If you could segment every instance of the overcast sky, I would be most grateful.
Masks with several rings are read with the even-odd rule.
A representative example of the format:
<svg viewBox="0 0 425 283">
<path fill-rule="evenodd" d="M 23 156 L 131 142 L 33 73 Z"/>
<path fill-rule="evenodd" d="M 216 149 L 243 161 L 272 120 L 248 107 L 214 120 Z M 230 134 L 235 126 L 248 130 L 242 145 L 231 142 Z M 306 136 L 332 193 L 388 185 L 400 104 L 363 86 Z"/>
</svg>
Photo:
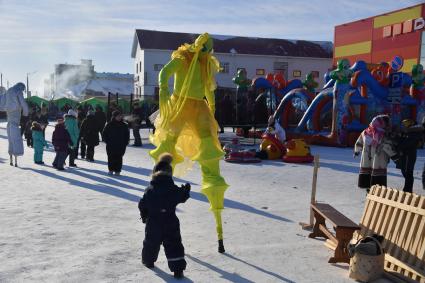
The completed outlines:
<svg viewBox="0 0 425 283">
<path fill-rule="evenodd" d="M 30 76 L 30 89 L 42 95 L 42 82 L 53 70 L 54 64 L 63 63 L 79 64 L 80 59 L 93 59 L 96 71 L 129 73 L 133 72 L 133 62 L 130 55 L 135 28 L 197 33 L 206 32 L 215 34 L 278 38 L 332 41 L 334 26 L 340 24 L 414 5 L 424 2 L 413 0 L 297 0 L 213 0 L 181 0 L 177 1 L 167 0 L 126 0 L 118 1 L 70 0 L 66 1 L 50 0 L 0 0 L 0 71 L 3 75 L 3 85 L 8 80 L 11 85 L 19 81 L 25 81 L 27 73 L 37 72 Z"/>
</svg>

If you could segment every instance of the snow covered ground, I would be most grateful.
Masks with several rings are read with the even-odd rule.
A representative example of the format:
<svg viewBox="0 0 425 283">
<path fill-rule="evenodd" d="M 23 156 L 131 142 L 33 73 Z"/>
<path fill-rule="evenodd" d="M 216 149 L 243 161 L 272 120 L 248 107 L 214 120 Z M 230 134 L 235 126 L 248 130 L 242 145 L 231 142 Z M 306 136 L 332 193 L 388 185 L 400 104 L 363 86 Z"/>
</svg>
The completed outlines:
<svg viewBox="0 0 425 283">
<path fill-rule="evenodd" d="M 153 147 L 147 144 L 147 131 L 143 132 L 144 148 L 129 147 L 126 155 L 123 176 L 113 177 L 107 175 L 105 148 L 103 144 L 96 148 L 95 163 L 77 160 L 78 168 L 59 172 L 50 167 L 55 154 L 49 149 L 44 156 L 45 166 L 34 165 L 32 161 L 33 149 L 27 149 L 24 157 L 19 160 L 19 168 L 8 166 L 6 124 L 1 122 L 0 130 L 0 282 L 173 282 L 162 248 L 155 269 L 149 270 L 142 265 L 140 253 L 145 227 L 139 219 L 137 203 L 150 179 L 152 163 L 146 152 Z M 327 264 L 331 253 L 320 240 L 309 239 L 298 223 L 308 221 L 312 173 L 312 165 L 299 165 L 268 161 L 259 164 L 239 165 L 222 162 L 222 172 L 230 186 L 227 192 L 223 216 L 226 254 L 217 253 L 215 226 L 213 216 L 208 210 L 208 202 L 199 191 L 200 171 L 197 165 L 182 181 L 192 182 L 192 198 L 178 208 L 183 240 L 186 250 L 188 265 L 183 282 L 353 282 L 348 276 L 348 264 Z M 313 154 L 320 154 L 321 162 L 318 179 L 317 199 L 331 204 L 357 223 L 362 215 L 365 192 L 356 188 L 359 159 L 352 159 L 352 149 L 312 147 Z M 420 181 L 425 152 L 421 149 L 416 167 L 414 192 L 424 194 Z M 392 163 L 389 173 L 388 183 L 394 187 L 402 187 L 403 179 Z M 47 137 L 50 141 L 53 127 L 48 126 Z"/>
</svg>

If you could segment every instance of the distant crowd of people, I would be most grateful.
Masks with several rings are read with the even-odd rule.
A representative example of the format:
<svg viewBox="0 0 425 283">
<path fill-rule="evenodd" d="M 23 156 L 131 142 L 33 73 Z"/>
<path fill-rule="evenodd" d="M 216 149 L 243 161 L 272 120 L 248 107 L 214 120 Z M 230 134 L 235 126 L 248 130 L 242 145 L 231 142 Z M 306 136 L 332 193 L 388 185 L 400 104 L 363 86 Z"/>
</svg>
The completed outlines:
<svg viewBox="0 0 425 283">
<path fill-rule="evenodd" d="M 221 132 L 224 132 L 224 126 L 229 125 L 243 125 L 250 126 L 255 124 L 258 125 L 263 125 L 268 123 L 268 118 L 271 114 L 270 103 L 270 99 L 265 91 L 259 90 L 258 94 L 254 91 L 249 91 L 239 96 L 236 101 L 231 98 L 230 94 L 226 94 L 221 98 L 217 97 L 217 106 L 215 116 L 220 127 Z"/>
<path fill-rule="evenodd" d="M 94 110 L 91 105 L 79 106 L 74 110 L 71 106 L 67 105 L 62 107 L 61 112 L 66 110 L 66 114 L 58 116 L 52 138 L 52 142 L 56 155 L 52 164 L 55 169 L 64 170 L 65 161 L 68 158 L 69 167 L 76 167 L 75 160 L 79 157 L 90 162 L 94 162 L 95 147 L 99 145 L 100 139 L 106 143 L 106 150 L 108 158 L 108 166 L 109 174 L 120 175 L 122 168 L 122 159 L 130 140 L 129 135 L 129 128 L 133 129 L 133 134 L 135 138 L 134 146 L 142 146 L 140 131 L 142 127 L 142 122 L 145 121 L 147 127 L 152 127 L 148 117 L 152 109 L 144 109 L 135 103 L 131 115 L 124 117 L 119 106 L 112 103 L 108 113 L 104 113 L 102 106 L 96 106 Z M 46 105 L 42 104 L 40 108 L 34 106 L 30 108 L 29 115 L 21 117 L 21 135 L 25 136 L 27 147 L 34 147 L 34 164 L 44 164 L 43 157 L 44 148 L 49 147 L 46 141 L 45 130 L 49 123 L 49 111 Z"/>
<path fill-rule="evenodd" d="M 371 122 L 367 129 L 362 132 L 357 141 L 354 148 L 354 157 L 361 155 L 359 176 L 358 181 L 358 187 L 368 189 L 374 185 L 380 185 L 387 186 L 387 167 L 390 159 L 396 164 L 396 168 L 400 169 L 405 180 L 404 184 L 403 191 L 412 193 L 414 180 L 414 169 L 417 157 L 417 150 L 423 141 L 425 132 L 425 121 L 418 125 L 413 119 L 406 119 L 402 121 L 401 128 L 392 127 L 390 117 L 386 115 L 377 115 Z M 423 187 L 425 190 L 425 165 L 422 176 Z"/>
</svg>

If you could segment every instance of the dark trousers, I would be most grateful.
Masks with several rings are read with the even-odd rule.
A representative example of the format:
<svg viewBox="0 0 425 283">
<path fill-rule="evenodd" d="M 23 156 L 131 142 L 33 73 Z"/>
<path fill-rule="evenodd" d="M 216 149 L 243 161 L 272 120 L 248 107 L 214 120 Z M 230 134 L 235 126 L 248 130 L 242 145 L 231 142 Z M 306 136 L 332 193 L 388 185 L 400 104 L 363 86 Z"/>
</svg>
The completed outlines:
<svg viewBox="0 0 425 283">
<path fill-rule="evenodd" d="M 70 148 L 68 151 L 69 157 L 69 164 L 70 166 L 74 164 L 75 164 L 75 160 L 76 156 L 75 153 L 76 153 L 74 148 Z"/>
<path fill-rule="evenodd" d="M 107 152 L 108 158 L 108 168 L 110 172 L 121 172 L 122 167 L 122 163 L 123 155 L 118 153 L 118 154 L 114 152 Z"/>
<path fill-rule="evenodd" d="M 422 175 L 422 184 L 424 191 L 425 189 L 425 163 L 424 165 Z"/>
<path fill-rule="evenodd" d="M 162 225 L 153 219 L 148 219 L 145 230 L 145 238 L 143 242 L 142 257 L 142 261 L 144 264 L 148 264 L 156 262 L 161 244 L 163 244 L 169 267 L 172 272 L 183 271 L 186 267 L 186 262 L 184 258 L 184 248 L 181 237 L 178 220 L 169 222 Z"/>
<path fill-rule="evenodd" d="M 55 158 L 53 162 L 53 166 L 58 169 L 62 169 L 64 168 L 64 164 L 68 154 L 67 152 L 56 152 L 56 154 Z"/>
<path fill-rule="evenodd" d="M 33 147 L 33 143 L 32 136 L 28 135 L 26 137 L 26 142 L 28 147 Z"/>
<path fill-rule="evenodd" d="M 87 160 L 94 160 L 94 150 L 95 146 L 91 145 L 87 145 L 87 147 L 86 156 Z"/>
<path fill-rule="evenodd" d="M 77 145 L 75 149 L 75 155 L 76 159 L 78 157 L 79 149 L 80 148 L 81 148 L 80 150 L 81 158 L 85 158 L 86 156 L 86 145 L 82 140 L 81 142 L 81 138 L 78 138 L 77 143 Z"/>
<path fill-rule="evenodd" d="M 405 179 L 405 182 L 403 190 L 405 192 L 410 192 L 410 194 L 413 190 L 414 178 L 413 173 L 416 160 L 416 154 L 408 154 L 402 156 L 402 163 L 401 170 L 402 174 Z"/>
<path fill-rule="evenodd" d="M 142 144 L 140 133 L 140 127 L 138 126 L 134 126 L 132 130 L 133 130 L 133 135 L 135 140 L 134 143 L 135 146 L 141 146 Z"/>
</svg>

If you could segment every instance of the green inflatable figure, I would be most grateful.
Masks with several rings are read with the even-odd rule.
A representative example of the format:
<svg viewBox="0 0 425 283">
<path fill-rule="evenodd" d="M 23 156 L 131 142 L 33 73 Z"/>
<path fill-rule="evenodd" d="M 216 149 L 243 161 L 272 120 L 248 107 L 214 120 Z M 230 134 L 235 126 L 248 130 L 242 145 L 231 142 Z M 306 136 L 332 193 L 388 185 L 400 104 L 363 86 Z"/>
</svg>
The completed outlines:
<svg viewBox="0 0 425 283">
<path fill-rule="evenodd" d="M 239 112 L 243 109 L 237 109 L 241 107 L 246 103 L 242 102 L 245 101 L 247 97 L 248 92 L 248 88 L 251 84 L 251 80 L 247 78 L 247 74 L 245 69 L 239 69 L 236 76 L 233 78 L 233 82 L 237 85 L 236 90 L 236 103 L 237 103 L 235 115 L 236 121 L 237 123 L 241 123 L 240 117 L 241 119 L 241 116 Z"/>
<path fill-rule="evenodd" d="M 425 76 L 423 72 L 423 67 L 421 64 L 417 64 L 412 67 L 412 86 L 415 88 L 420 88 L 424 86 L 425 78 Z"/>
<path fill-rule="evenodd" d="M 412 67 L 412 83 L 410 89 L 410 95 L 416 99 L 418 103 L 416 107 L 416 122 L 419 124 L 423 123 L 425 116 L 425 76 L 423 72 L 423 67 L 421 64 L 417 64 Z"/>
<path fill-rule="evenodd" d="M 350 64 L 348 60 L 346 59 L 342 59 L 337 62 L 337 69 L 333 71 L 330 73 L 330 77 L 340 83 L 349 83 L 350 79 L 353 74 L 353 72 L 350 68 Z"/>
<path fill-rule="evenodd" d="M 239 93 L 246 92 L 251 84 L 251 80 L 247 78 L 247 74 L 245 69 L 239 69 L 236 76 L 233 78 L 233 82 L 237 85 L 237 90 Z"/>
<path fill-rule="evenodd" d="M 311 93 L 315 94 L 315 90 L 318 86 L 318 83 L 315 81 L 312 73 L 310 73 L 306 75 L 306 79 L 303 81 L 303 85 L 305 89 Z"/>
</svg>

